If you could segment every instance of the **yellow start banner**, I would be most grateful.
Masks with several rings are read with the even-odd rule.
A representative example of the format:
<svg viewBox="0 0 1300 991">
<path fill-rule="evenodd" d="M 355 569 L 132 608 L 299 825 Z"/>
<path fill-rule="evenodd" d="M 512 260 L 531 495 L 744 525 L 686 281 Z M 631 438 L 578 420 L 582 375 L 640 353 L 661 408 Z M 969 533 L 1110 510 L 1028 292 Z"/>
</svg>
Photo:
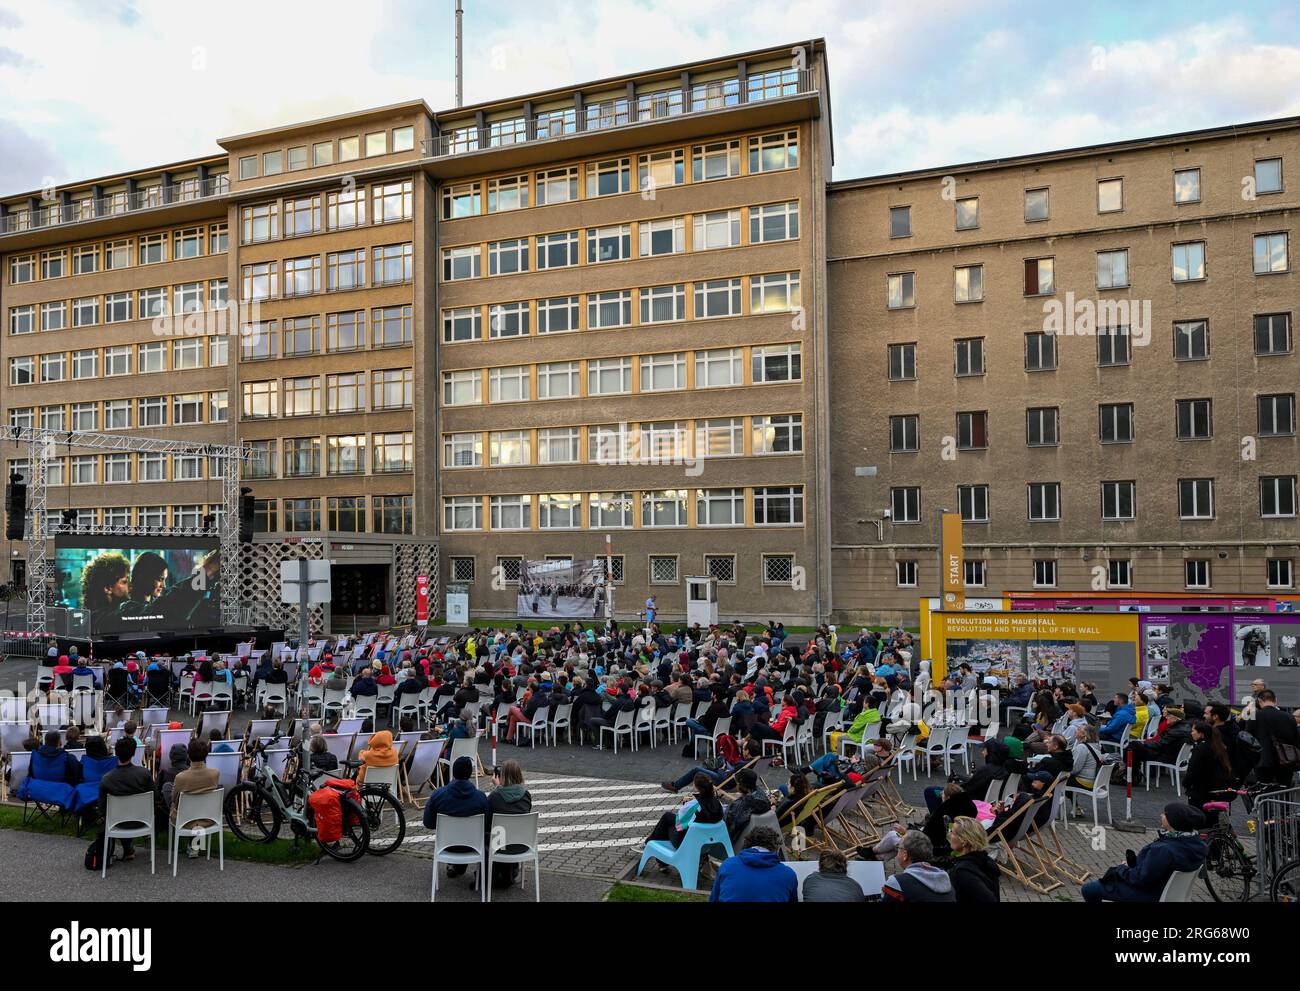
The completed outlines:
<svg viewBox="0 0 1300 991">
<path fill-rule="evenodd" d="M 941 534 L 941 559 L 943 571 L 943 598 L 941 609 L 946 610 L 961 611 L 965 609 L 964 554 L 961 514 L 957 513 L 946 513 L 942 515 Z"/>
</svg>

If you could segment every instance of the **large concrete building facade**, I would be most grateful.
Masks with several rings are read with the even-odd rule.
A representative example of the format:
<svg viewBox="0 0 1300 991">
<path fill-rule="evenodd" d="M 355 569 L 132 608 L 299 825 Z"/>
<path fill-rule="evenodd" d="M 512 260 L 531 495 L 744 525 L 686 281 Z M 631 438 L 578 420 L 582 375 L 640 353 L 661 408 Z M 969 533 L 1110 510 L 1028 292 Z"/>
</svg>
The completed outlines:
<svg viewBox="0 0 1300 991">
<path fill-rule="evenodd" d="M 1099 566 L 1110 586 L 1254 591 L 1294 586 L 1297 363 L 1290 330 L 1297 289 L 1288 259 L 1298 193 L 1283 180 L 1300 153 L 1300 126 L 1291 121 L 835 183 L 825 46 L 811 41 L 437 113 L 420 101 L 222 139 L 223 155 L 0 199 L 0 352 L 5 425 L 145 433 L 206 443 L 243 441 L 258 452 L 242 472 L 257 501 L 258 542 L 276 548 L 306 540 L 335 562 L 335 615 L 409 617 L 415 574 L 468 585 L 473 616 L 513 617 L 520 561 L 613 555 L 619 615 L 634 615 L 651 594 L 667 617 L 685 614 L 686 576 L 715 577 L 722 617 L 906 621 L 937 582 L 935 535 L 941 507 L 964 512 L 972 595 L 1025 586 L 1094 587 Z M 82 452 L 70 447 L 51 480 L 50 512 L 73 508 L 84 525 L 184 526 L 219 508 L 221 465 Z M 1079 321 L 1099 304 L 1104 319 L 1132 333 L 1097 336 Z M 199 316 L 237 300 L 236 328 Z M 24 449 L 9 441 L 3 456 L 20 471 Z M 20 578 L 22 544 L 5 547 Z M 1052 303 L 1074 317 L 1051 327 Z"/>
</svg>

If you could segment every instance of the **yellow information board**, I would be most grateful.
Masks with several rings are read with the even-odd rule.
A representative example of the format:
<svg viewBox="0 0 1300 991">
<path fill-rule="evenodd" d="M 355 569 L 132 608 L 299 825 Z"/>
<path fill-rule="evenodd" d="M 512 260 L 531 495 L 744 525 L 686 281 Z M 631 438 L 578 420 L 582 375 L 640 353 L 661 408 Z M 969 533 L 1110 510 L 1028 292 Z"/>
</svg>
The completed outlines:
<svg viewBox="0 0 1300 991">
<path fill-rule="evenodd" d="M 1106 691 L 1114 687 L 1109 682 L 1118 676 L 1140 675 L 1139 615 L 1026 612 L 929 612 L 928 627 L 932 638 L 925 652 L 932 661 L 932 677 L 936 682 L 946 676 L 950 666 L 966 661 L 978 669 L 1026 673 L 1032 677 L 1096 681 Z"/>
</svg>

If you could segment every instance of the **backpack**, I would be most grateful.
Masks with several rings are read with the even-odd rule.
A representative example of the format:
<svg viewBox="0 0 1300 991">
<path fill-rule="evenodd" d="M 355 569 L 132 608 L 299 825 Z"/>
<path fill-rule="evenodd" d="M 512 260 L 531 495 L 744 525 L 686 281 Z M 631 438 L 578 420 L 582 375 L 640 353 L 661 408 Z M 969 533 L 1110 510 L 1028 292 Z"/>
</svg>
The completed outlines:
<svg viewBox="0 0 1300 991">
<path fill-rule="evenodd" d="M 96 837 L 87 849 L 84 858 L 84 866 L 86 870 L 93 871 L 100 871 L 104 849 L 104 842 L 102 838 Z"/>
<path fill-rule="evenodd" d="M 1236 737 L 1236 753 L 1240 758 L 1241 770 L 1243 774 L 1256 766 L 1261 758 L 1262 746 L 1256 737 L 1245 730 L 1241 730 Z"/>
<path fill-rule="evenodd" d="M 740 754 L 735 738 L 729 734 L 723 734 L 717 738 L 716 744 L 718 753 L 728 764 L 734 764 L 738 762 Z"/>
</svg>

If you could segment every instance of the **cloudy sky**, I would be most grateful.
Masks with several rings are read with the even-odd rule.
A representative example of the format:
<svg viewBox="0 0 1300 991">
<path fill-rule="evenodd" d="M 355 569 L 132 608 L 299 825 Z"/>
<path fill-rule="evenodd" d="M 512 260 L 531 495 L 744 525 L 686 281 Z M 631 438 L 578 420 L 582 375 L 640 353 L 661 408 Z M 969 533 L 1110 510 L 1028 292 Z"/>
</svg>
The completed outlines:
<svg viewBox="0 0 1300 991">
<path fill-rule="evenodd" d="M 1300 113 L 1300 6 L 1291 0 L 1232 3 L 1197 0 L 1102 0 L 1065 6 L 996 0 L 637 0 L 496 2 L 466 0 L 466 100 L 474 102 L 818 36 L 829 44 L 838 179 Z M 187 0 L 0 0 L 0 196 L 213 152 L 219 136 L 421 97 L 437 110 L 453 105 L 452 0 L 255 0 L 192 3 Z"/>
</svg>

